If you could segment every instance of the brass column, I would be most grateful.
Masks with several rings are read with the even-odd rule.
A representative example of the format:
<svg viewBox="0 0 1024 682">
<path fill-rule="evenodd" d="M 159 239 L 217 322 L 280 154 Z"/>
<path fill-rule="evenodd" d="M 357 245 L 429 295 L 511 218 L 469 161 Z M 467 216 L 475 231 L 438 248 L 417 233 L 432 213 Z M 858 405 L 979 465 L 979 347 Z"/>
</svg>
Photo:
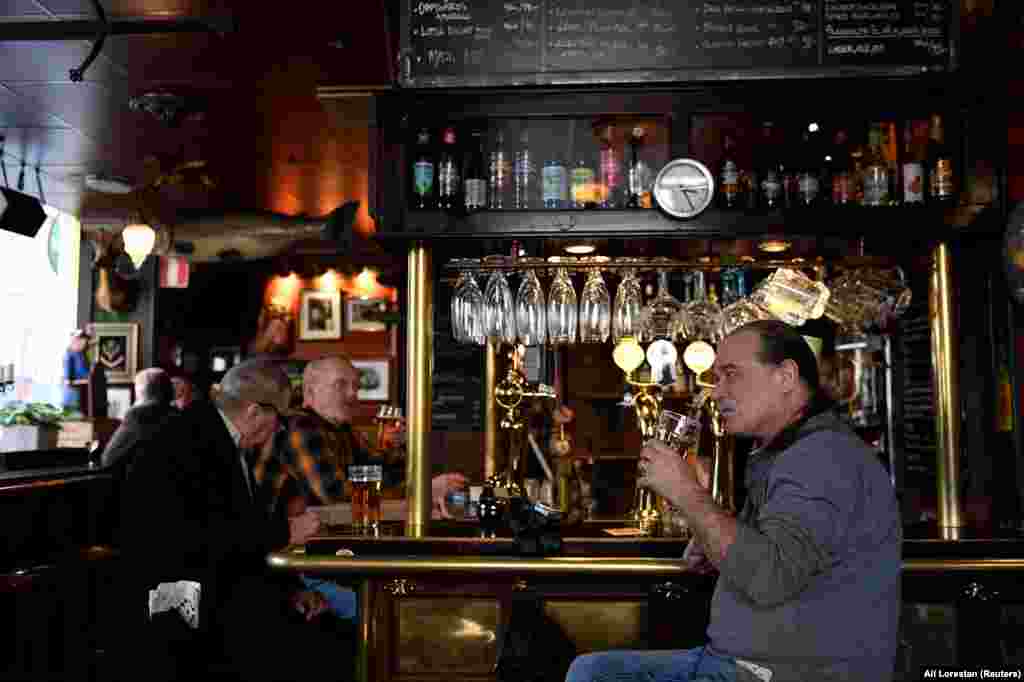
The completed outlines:
<svg viewBox="0 0 1024 682">
<path fill-rule="evenodd" d="M 932 254 L 932 267 L 929 291 L 930 321 L 937 445 L 937 513 L 940 530 L 947 539 L 955 539 L 958 535 L 957 528 L 963 526 L 960 495 L 960 431 L 961 425 L 959 383 L 959 362 L 956 329 L 952 259 L 949 244 L 944 242 L 935 247 Z"/>
<path fill-rule="evenodd" d="M 408 381 L 406 413 L 408 431 L 406 485 L 407 507 L 407 534 L 414 537 L 425 536 L 431 513 L 431 469 L 428 450 L 431 427 L 433 336 L 433 281 L 431 248 L 420 242 L 410 245 L 408 256 L 408 287 L 407 373 Z"/>
<path fill-rule="evenodd" d="M 483 402 L 485 411 L 484 436 L 484 451 L 483 474 L 485 481 L 498 473 L 500 468 L 498 460 L 499 442 L 498 428 L 499 428 L 498 406 L 495 399 L 495 390 L 498 384 L 500 371 L 499 362 L 501 340 L 491 337 L 488 341 L 486 347 L 486 360 Z"/>
</svg>

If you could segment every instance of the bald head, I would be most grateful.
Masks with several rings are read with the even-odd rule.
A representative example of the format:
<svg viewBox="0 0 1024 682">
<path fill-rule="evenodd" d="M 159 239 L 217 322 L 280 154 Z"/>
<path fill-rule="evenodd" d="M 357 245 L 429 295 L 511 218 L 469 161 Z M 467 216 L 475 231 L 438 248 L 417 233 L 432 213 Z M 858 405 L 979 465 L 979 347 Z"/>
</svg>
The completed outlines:
<svg viewBox="0 0 1024 682">
<path fill-rule="evenodd" d="M 303 383 L 303 404 L 325 419 L 337 423 L 346 423 L 351 422 L 358 404 L 359 371 L 353 366 L 350 356 L 339 354 L 318 359 L 309 363 L 304 370 Z"/>
<path fill-rule="evenodd" d="M 165 370 L 158 368 L 148 368 L 137 373 L 134 379 L 136 402 L 140 404 L 152 404 L 169 405 L 174 398 L 174 389 L 170 378 Z"/>
</svg>

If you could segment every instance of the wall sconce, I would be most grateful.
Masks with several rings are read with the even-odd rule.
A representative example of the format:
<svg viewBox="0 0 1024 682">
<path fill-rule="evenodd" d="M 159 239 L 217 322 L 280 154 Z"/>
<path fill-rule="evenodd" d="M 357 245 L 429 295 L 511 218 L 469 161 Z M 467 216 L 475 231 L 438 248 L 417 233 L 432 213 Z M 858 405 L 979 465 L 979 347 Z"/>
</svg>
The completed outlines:
<svg viewBox="0 0 1024 682">
<path fill-rule="evenodd" d="M 151 252 L 155 243 L 155 232 L 149 225 L 142 223 L 132 223 L 123 228 L 122 235 L 125 251 L 129 256 L 135 268 L 139 269 L 146 258 Z"/>
<path fill-rule="evenodd" d="M 355 286 L 356 292 L 362 300 L 368 300 L 378 287 L 376 276 L 376 272 L 368 268 L 364 268 L 355 279 Z"/>
</svg>

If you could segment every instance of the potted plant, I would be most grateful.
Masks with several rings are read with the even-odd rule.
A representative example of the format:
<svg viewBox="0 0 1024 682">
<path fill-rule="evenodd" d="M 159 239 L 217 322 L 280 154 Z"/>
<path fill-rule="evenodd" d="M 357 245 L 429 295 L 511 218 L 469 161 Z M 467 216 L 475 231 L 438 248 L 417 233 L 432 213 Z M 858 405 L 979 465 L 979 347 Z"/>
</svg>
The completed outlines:
<svg viewBox="0 0 1024 682">
<path fill-rule="evenodd" d="M 51 449 L 56 448 L 61 424 L 64 420 L 81 416 L 77 411 L 53 406 L 48 403 L 14 401 L 0 407 L 0 452 L 10 452 Z"/>
</svg>

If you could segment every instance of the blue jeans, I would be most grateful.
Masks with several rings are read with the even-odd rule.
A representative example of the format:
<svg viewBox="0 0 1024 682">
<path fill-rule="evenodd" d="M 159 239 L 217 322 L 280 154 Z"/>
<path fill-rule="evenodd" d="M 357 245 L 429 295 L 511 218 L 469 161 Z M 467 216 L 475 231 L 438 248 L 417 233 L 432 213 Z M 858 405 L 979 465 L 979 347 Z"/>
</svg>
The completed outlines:
<svg viewBox="0 0 1024 682">
<path fill-rule="evenodd" d="M 716 655 L 703 646 L 685 650 L 661 650 L 657 651 L 629 650 L 600 652 L 583 655 L 574 660 L 567 674 L 566 682 L 734 682 L 736 678 L 736 666 L 732 658 Z"/>
</svg>

